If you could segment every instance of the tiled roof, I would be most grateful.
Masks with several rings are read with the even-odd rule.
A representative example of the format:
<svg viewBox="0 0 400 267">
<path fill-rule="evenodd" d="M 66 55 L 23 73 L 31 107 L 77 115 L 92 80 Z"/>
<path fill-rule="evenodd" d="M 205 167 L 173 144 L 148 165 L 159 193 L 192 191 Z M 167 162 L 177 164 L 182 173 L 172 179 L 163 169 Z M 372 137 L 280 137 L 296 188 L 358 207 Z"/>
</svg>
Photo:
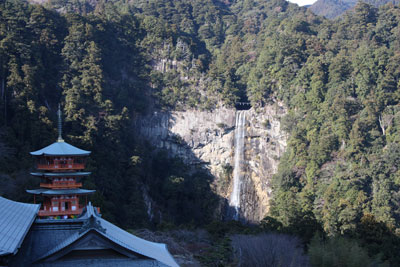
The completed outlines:
<svg viewBox="0 0 400 267">
<path fill-rule="evenodd" d="M 49 266 L 54 262 L 52 257 L 60 257 L 57 255 L 64 255 L 69 249 L 82 240 L 93 234 L 100 236 L 107 240 L 116 246 L 121 247 L 135 255 L 141 255 L 141 256 L 130 258 L 85 259 L 79 260 L 70 260 L 68 262 L 63 262 L 64 266 L 131 266 L 146 266 L 163 267 L 168 266 L 177 267 L 178 265 L 167 249 L 165 244 L 150 242 L 135 236 L 129 233 L 101 218 L 96 209 L 90 203 L 86 207 L 84 213 L 79 217 L 75 219 L 54 220 L 50 219 L 37 219 L 32 226 L 25 239 L 18 253 L 10 263 L 10 267 L 17 266 Z"/>
<path fill-rule="evenodd" d="M 158 261 L 168 266 L 178 267 L 178 265 L 167 249 L 165 244 L 151 242 L 137 237 L 129 233 L 101 218 L 90 203 L 86 208 L 86 214 L 82 217 L 86 218 L 86 228 L 84 223 L 81 230 L 76 232 L 59 244 L 39 257 L 37 260 L 41 260 L 50 256 L 70 245 L 84 236 L 90 231 L 95 231 L 103 236 L 128 250 Z M 93 221 L 88 224 L 89 220 Z"/>
<path fill-rule="evenodd" d="M 41 155 L 58 156 L 81 156 L 88 155 L 92 152 L 84 150 L 83 150 L 73 146 L 63 141 L 58 141 L 44 148 L 37 151 L 31 152 L 29 153 L 32 155 L 37 156 Z"/>
<path fill-rule="evenodd" d="M 52 172 L 32 172 L 31 175 L 36 176 L 56 177 L 62 177 L 79 176 L 87 176 L 91 174 L 91 172 L 56 172 L 58 173 Z"/>
<path fill-rule="evenodd" d="M 26 190 L 26 192 L 37 195 L 78 195 L 91 194 L 95 192 L 95 190 L 79 189 L 51 189 L 39 188 L 41 189 Z"/>
<path fill-rule="evenodd" d="M 4 198 L 0 196 L 0 256 L 10 254 L 16 254 L 33 222 L 36 217 L 38 211 L 41 205 L 35 204 L 29 204 L 12 201 Z"/>
<path fill-rule="evenodd" d="M 152 242 L 139 238 L 127 232 L 105 220 L 100 218 L 101 224 L 106 230 L 103 234 L 111 240 L 126 248 L 136 252 L 147 257 L 152 258 L 169 266 L 177 267 L 179 266 L 169 252 L 165 244 Z"/>
</svg>

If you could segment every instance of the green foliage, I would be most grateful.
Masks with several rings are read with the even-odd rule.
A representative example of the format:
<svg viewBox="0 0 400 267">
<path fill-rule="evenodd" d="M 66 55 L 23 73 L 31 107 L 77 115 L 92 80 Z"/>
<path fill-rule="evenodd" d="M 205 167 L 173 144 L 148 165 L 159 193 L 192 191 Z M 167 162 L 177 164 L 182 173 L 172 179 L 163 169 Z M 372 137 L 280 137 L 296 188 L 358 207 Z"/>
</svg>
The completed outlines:
<svg viewBox="0 0 400 267">
<path fill-rule="evenodd" d="M 309 249 L 310 262 L 314 266 L 360 266 L 390 266 L 386 264 L 382 264 L 380 260 L 369 257 L 368 252 L 359 245 L 357 241 L 340 237 L 336 238 L 332 238 L 327 240 L 321 240 L 317 234 L 311 242 Z"/>
<path fill-rule="evenodd" d="M 93 174 L 84 185 L 97 190 L 94 200 L 106 217 L 126 227 L 146 225 L 146 211 L 142 191 L 147 190 L 168 223 L 200 224 L 212 221 L 217 200 L 210 187 L 212 179 L 206 170 L 191 169 L 179 159 L 171 159 L 162 153 L 155 153 L 140 140 L 132 136 L 132 126 L 136 117 L 152 108 L 173 109 L 199 108 L 211 110 L 220 105 L 232 106 L 238 101 L 250 101 L 254 107 L 277 101 L 284 102 L 289 112 L 282 120 L 282 128 L 289 133 L 288 147 L 272 180 L 273 192 L 269 216 L 277 221 L 266 220 L 265 227 L 278 230 L 282 228 L 310 240 L 313 230 L 324 230 L 328 236 L 351 235 L 361 230 L 365 216 L 372 213 L 377 223 L 385 225 L 393 238 L 400 228 L 400 172 L 398 168 L 400 155 L 400 95 L 399 90 L 400 8 L 389 4 L 379 9 L 361 2 L 340 20 L 328 21 L 284 0 L 255 1 L 121 1 L 49 1 L 44 7 L 14 0 L 0 2 L 0 129 L 3 147 L 10 148 L 0 159 L 1 174 L 20 189 L 31 183 L 24 175 L 33 164 L 28 152 L 47 145 L 55 139 L 55 109 L 61 102 L 67 117 L 65 124 L 66 140 L 85 149 L 93 150 L 92 158 L 88 165 Z M 396 261 L 395 254 L 384 248 L 386 260 Z M 228 181 L 231 170 L 223 167 L 222 171 Z M 27 200 L 18 194 L 14 199 Z M 176 142 L 182 145 L 184 140 L 176 138 Z M 362 249 L 353 252 L 363 256 Z"/>
<path fill-rule="evenodd" d="M 204 266 L 233 266 L 232 261 L 233 256 L 232 252 L 231 241 L 228 237 L 225 237 L 213 243 L 211 248 L 207 249 L 202 255 L 198 257 L 198 259 L 202 264 Z"/>
<path fill-rule="evenodd" d="M 249 235 L 253 234 L 258 234 L 263 230 L 258 227 L 250 227 L 243 224 L 237 221 L 215 221 L 215 220 L 207 224 L 205 228 L 211 236 L 212 246 L 208 249 L 198 258 L 202 265 L 207 266 L 237 266 L 233 260 L 233 248 L 231 242 L 231 236 L 237 234 L 244 234 Z"/>
<path fill-rule="evenodd" d="M 260 223 L 260 227 L 266 231 L 275 232 L 279 232 L 283 230 L 283 226 L 281 222 L 274 218 L 269 216 L 266 216 Z"/>
<path fill-rule="evenodd" d="M 226 127 L 228 126 L 224 123 L 217 123 L 217 127 L 221 128 L 222 129 L 228 128 Z"/>
<path fill-rule="evenodd" d="M 38 5 L 29 5 L 20 1 L 7 0 L 0 3 L 0 125 L 5 156 L 0 159 L 1 175 L 6 177 L 11 184 L 1 193 L 16 200 L 29 201 L 29 195 L 20 192 L 25 188 L 38 187 L 27 175 L 34 164 L 28 152 L 47 145 L 56 139 L 55 114 L 56 107 L 61 103 L 66 115 L 64 126 L 65 139 L 74 145 L 93 151 L 87 167 L 93 174 L 83 182 L 85 187 L 98 190 L 92 199 L 94 204 L 100 206 L 104 217 L 124 227 L 141 227 L 149 223 L 143 196 L 143 190 L 150 190 L 150 196 L 160 203 L 159 209 L 166 214 L 165 219 L 175 223 L 192 223 L 201 224 L 210 220 L 216 199 L 209 187 L 211 177 L 203 171 L 189 170 L 183 163 L 156 155 L 132 135 L 132 118 L 147 110 L 151 95 L 150 60 L 148 56 L 169 38 L 175 49 L 169 56 L 188 63 L 195 59 L 191 52 L 196 45 L 188 36 L 176 37 L 177 32 L 169 27 L 166 22 L 144 14 L 133 14 L 131 9 L 124 9 L 122 3 L 106 3 L 100 0 L 95 8 L 85 1 L 53 1 L 45 5 L 52 8 L 60 8 L 66 12 L 56 12 Z M 173 84 L 167 75 L 164 79 L 166 84 Z M 170 168 L 174 171 L 166 175 L 164 170 Z M 182 85 L 178 78 L 176 90 Z M 158 164 L 159 173 L 153 165 Z M 166 97 L 159 102 L 165 102 Z"/>
<path fill-rule="evenodd" d="M 389 262 L 393 265 L 400 265 L 400 258 L 397 252 L 400 246 L 400 240 L 399 236 L 393 233 L 393 226 L 387 225 L 381 222 L 377 221 L 375 217 L 371 214 L 365 214 L 361 219 L 360 223 L 358 227 L 354 232 L 353 236 L 359 240 L 360 244 L 368 250 L 369 255 L 375 255 L 379 251 L 381 259 Z"/>
<path fill-rule="evenodd" d="M 229 221 L 225 222 L 221 221 L 212 221 L 212 222 L 206 225 L 206 230 L 210 233 L 213 238 L 217 239 L 225 237 L 226 235 L 238 233 L 250 233 L 253 231 L 257 232 L 260 230 L 256 228 L 249 228 L 237 221 Z"/>
<path fill-rule="evenodd" d="M 271 34 L 266 41 L 268 45 L 262 51 L 261 73 L 268 71 L 267 78 L 273 78 L 277 85 L 275 89 L 270 86 L 263 85 L 264 92 L 286 102 L 289 107 L 288 115 L 282 119 L 282 126 L 290 135 L 287 152 L 283 156 L 277 173 L 273 179 L 274 195 L 270 215 L 285 226 L 311 215 L 329 236 L 350 235 L 359 229 L 365 214 L 373 214 L 376 221 L 389 226 L 388 230 L 394 237 L 400 226 L 398 218 L 399 208 L 397 204 L 398 194 L 397 173 L 398 141 L 391 133 L 399 133 L 395 114 L 399 101 L 397 96 L 399 75 L 391 66 L 397 59 L 397 38 L 386 30 L 398 29 L 399 25 L 389 21 L 400 16 L 398 7 L 390 6 L 378 9 L 363 3 L 358 3 L 353 13 L 349 13 L 341 20 L 331 22 L 311 23 L 311 30 L 306 32 L 310 37 L 298 46 L 295 38 L 300 41 L 303 37 L 298 28 L 287 27 L 285 32 L 290 32 L 291 48 L 287 48 L 290 52 L 292 67 L 292 73 L 283 73 L 286 51 L 281 51 L 280 47 L 286 47 L 278 40 L 284 37 L 285 30 L 275 36 Z M 390 262 L 397 262 L 396 256 L 385 256 Z M 376 253 L 389 250 L 382 248 Z M 284 59 L 278 60 L 282 54 Z M 265 95 L 258 91 L 257 95 Z M 260 74 L 257 79 L 262 81 Z"/>
</svg>

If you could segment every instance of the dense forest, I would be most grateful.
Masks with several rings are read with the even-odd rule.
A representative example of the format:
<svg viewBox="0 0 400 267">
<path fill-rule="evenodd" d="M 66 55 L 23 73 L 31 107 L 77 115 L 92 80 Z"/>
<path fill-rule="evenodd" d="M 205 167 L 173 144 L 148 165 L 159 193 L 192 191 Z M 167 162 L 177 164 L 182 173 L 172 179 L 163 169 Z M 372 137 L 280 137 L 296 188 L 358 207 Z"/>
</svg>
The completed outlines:
<svg viewBox="0 0 400 267">
<path fill-rule="evenodd" d="M 282 123 L 290 137 L 287 150 L 273 179 L 273 197 L 271 211 L 259 226 L 261 230 L 276 231 L 299 236 L 309 247 L 311 263 L 319 265 L 334 254 L 347 259 L 346 253 L 377 264 L 398 265 L 400 242 L 400 104 L 400 7 L 389 4 L 378 8 L 361 2 L 339 19 L 332 21 L 314 15 L 311 11 L 282 0 L 183 1 L 177 0 L 123 1 L 51 0 L 40 6 L 17 0 L 5 0 L 0 3 L 0 194 L 19 201 L 31 201 L 24 189 L 38 187 L 38 181 L 28 175 L 34 164 L 28 153 L 56 140 L 56 107 L 61 103 L 65 117 L 65 140 L 93 152 L 88 167 L 93 174 L 84 183 L 84 187 L 98 190 L 92 199 L 101 209 L 106 218 L 126 228 L 150 227 L 143 200 L 144 190 L 159 204 L 164 225 L 208 226 L 212 230 L 228 234 L 231 230 L 219 224 L 215 209 L 219 200 L 210 186 L 213 178 L 202 168 L 194 169 L 185 165 L 180 158 L 169 158 L 165 152 L 151 149 L 148 145 L 130 134 L 136 117 L 153 109 L 180 110 L 191 108 L 211 110 L 218 106 L 232 107 L 237 100 L 250 101 L 254 107 L 281 100 L 289 110 Z M 343 263 L 325 266 L 362 266 Z M 241 232 L 242 226 L 233 225 L 232 230 Z M 336 253 L 338 246 L 347 249 Z"/>
</svg>

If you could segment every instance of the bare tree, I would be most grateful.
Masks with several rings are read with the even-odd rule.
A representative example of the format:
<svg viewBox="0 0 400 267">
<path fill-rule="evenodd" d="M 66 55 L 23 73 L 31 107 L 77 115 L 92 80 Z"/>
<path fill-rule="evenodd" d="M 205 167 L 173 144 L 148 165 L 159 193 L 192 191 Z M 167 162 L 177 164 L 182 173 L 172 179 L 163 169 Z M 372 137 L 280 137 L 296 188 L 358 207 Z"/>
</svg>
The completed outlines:
<svg viewBox="0 0 400 267">
<path fill-rule="evenodd" d="M 254 236 L 248 235 L 236 235 L 231 237 L 235 256 L 238 266 L 269 267 L 294 267 L 298 266 L 305 267 L 310 266 L 308 257 L 304 253 L 300 240 L 296 237 L 282 234 L 274 234 L 263 234 Z"/>
<path fill-rule="evenodd" d="M 394 118 L 394 115 L 392 114 L 384 114 L 379 116 L 379 122 L 382 132 L 383 135 L 385 135 L 387 127 L 391 126 L 392 122 Z"/>
</svg>

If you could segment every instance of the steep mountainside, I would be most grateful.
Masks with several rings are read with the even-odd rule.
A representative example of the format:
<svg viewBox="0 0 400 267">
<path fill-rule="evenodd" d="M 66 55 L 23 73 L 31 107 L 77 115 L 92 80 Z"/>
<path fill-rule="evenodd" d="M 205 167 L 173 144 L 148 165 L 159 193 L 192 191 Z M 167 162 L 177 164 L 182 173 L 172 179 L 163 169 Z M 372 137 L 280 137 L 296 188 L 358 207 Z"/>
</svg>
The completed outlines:
<svg viewBox="0 0 400 267">
<path fill-rule="evenodd" d="M 343 14 L 344 12 L 353 8 L 357 2 L 352 0 L 348 1 L 336 0 L 318 0 L 313 4 L 309 7 L 312 12 L 318 15 L 331 19 L 335 18 Z"/>
<path fill-rule="evenodd" d="M 230 203 L 235 219 L 238 211 L 253 221 L 260 219 L 269 211 L 262 227 L 296 234 L 309 241 L 317 230 L 328 236 L 347 236 L 367 250 L 370 256 L 378 255 L 395 266 L 400 264 L 398 252 L 400 224 L 400 108 L 400 7 L 385 4 L 379 8 L 360 2 L 340 20 L 329 21 L 284 0 L 217 1 L 151 0 L 114 1 L 96 0 L 54 0 L 35 6 L 19 0 L 0 1 L 0 172 L 1 194 L 17 200 L 30 201 L 23 188 L 33 188 L 39 182 L 27 176 L 33 164 L 28 152 L 49 144 L 56 137 L 55 109 L 60 102 L 64 108 L 66 141 L 93 152 L 89 167 L 93 174 L 85 183 L 85 187 L 98 190 L 92 200 L 100 206 L 105 217 L 127 228 L 154 225 L 204 225 L 225 216 L 221 203 Z M 252 107 L 247 111 L 234 112 L 239 102 Z M 283 108 L 273 115 L 275 105 Z M 161 140 L 152 137 L 159 131 Z M 227 116 L 222 122 L 218 114 Z"/>
<path fill-rule="evenodd" d="M 333 19 L 340 16 L 348 10 L 352 10 L 358 2 L 357 0 L 318 0 L 309 7 L 312 12 L 318 15 L 323 16 L 329 19 Z M 397 0 L 365 0 L 361 2 L 367 3 L 376 7 L 390 3 L 396 5 L 400 2 Z"/>
</svg>

